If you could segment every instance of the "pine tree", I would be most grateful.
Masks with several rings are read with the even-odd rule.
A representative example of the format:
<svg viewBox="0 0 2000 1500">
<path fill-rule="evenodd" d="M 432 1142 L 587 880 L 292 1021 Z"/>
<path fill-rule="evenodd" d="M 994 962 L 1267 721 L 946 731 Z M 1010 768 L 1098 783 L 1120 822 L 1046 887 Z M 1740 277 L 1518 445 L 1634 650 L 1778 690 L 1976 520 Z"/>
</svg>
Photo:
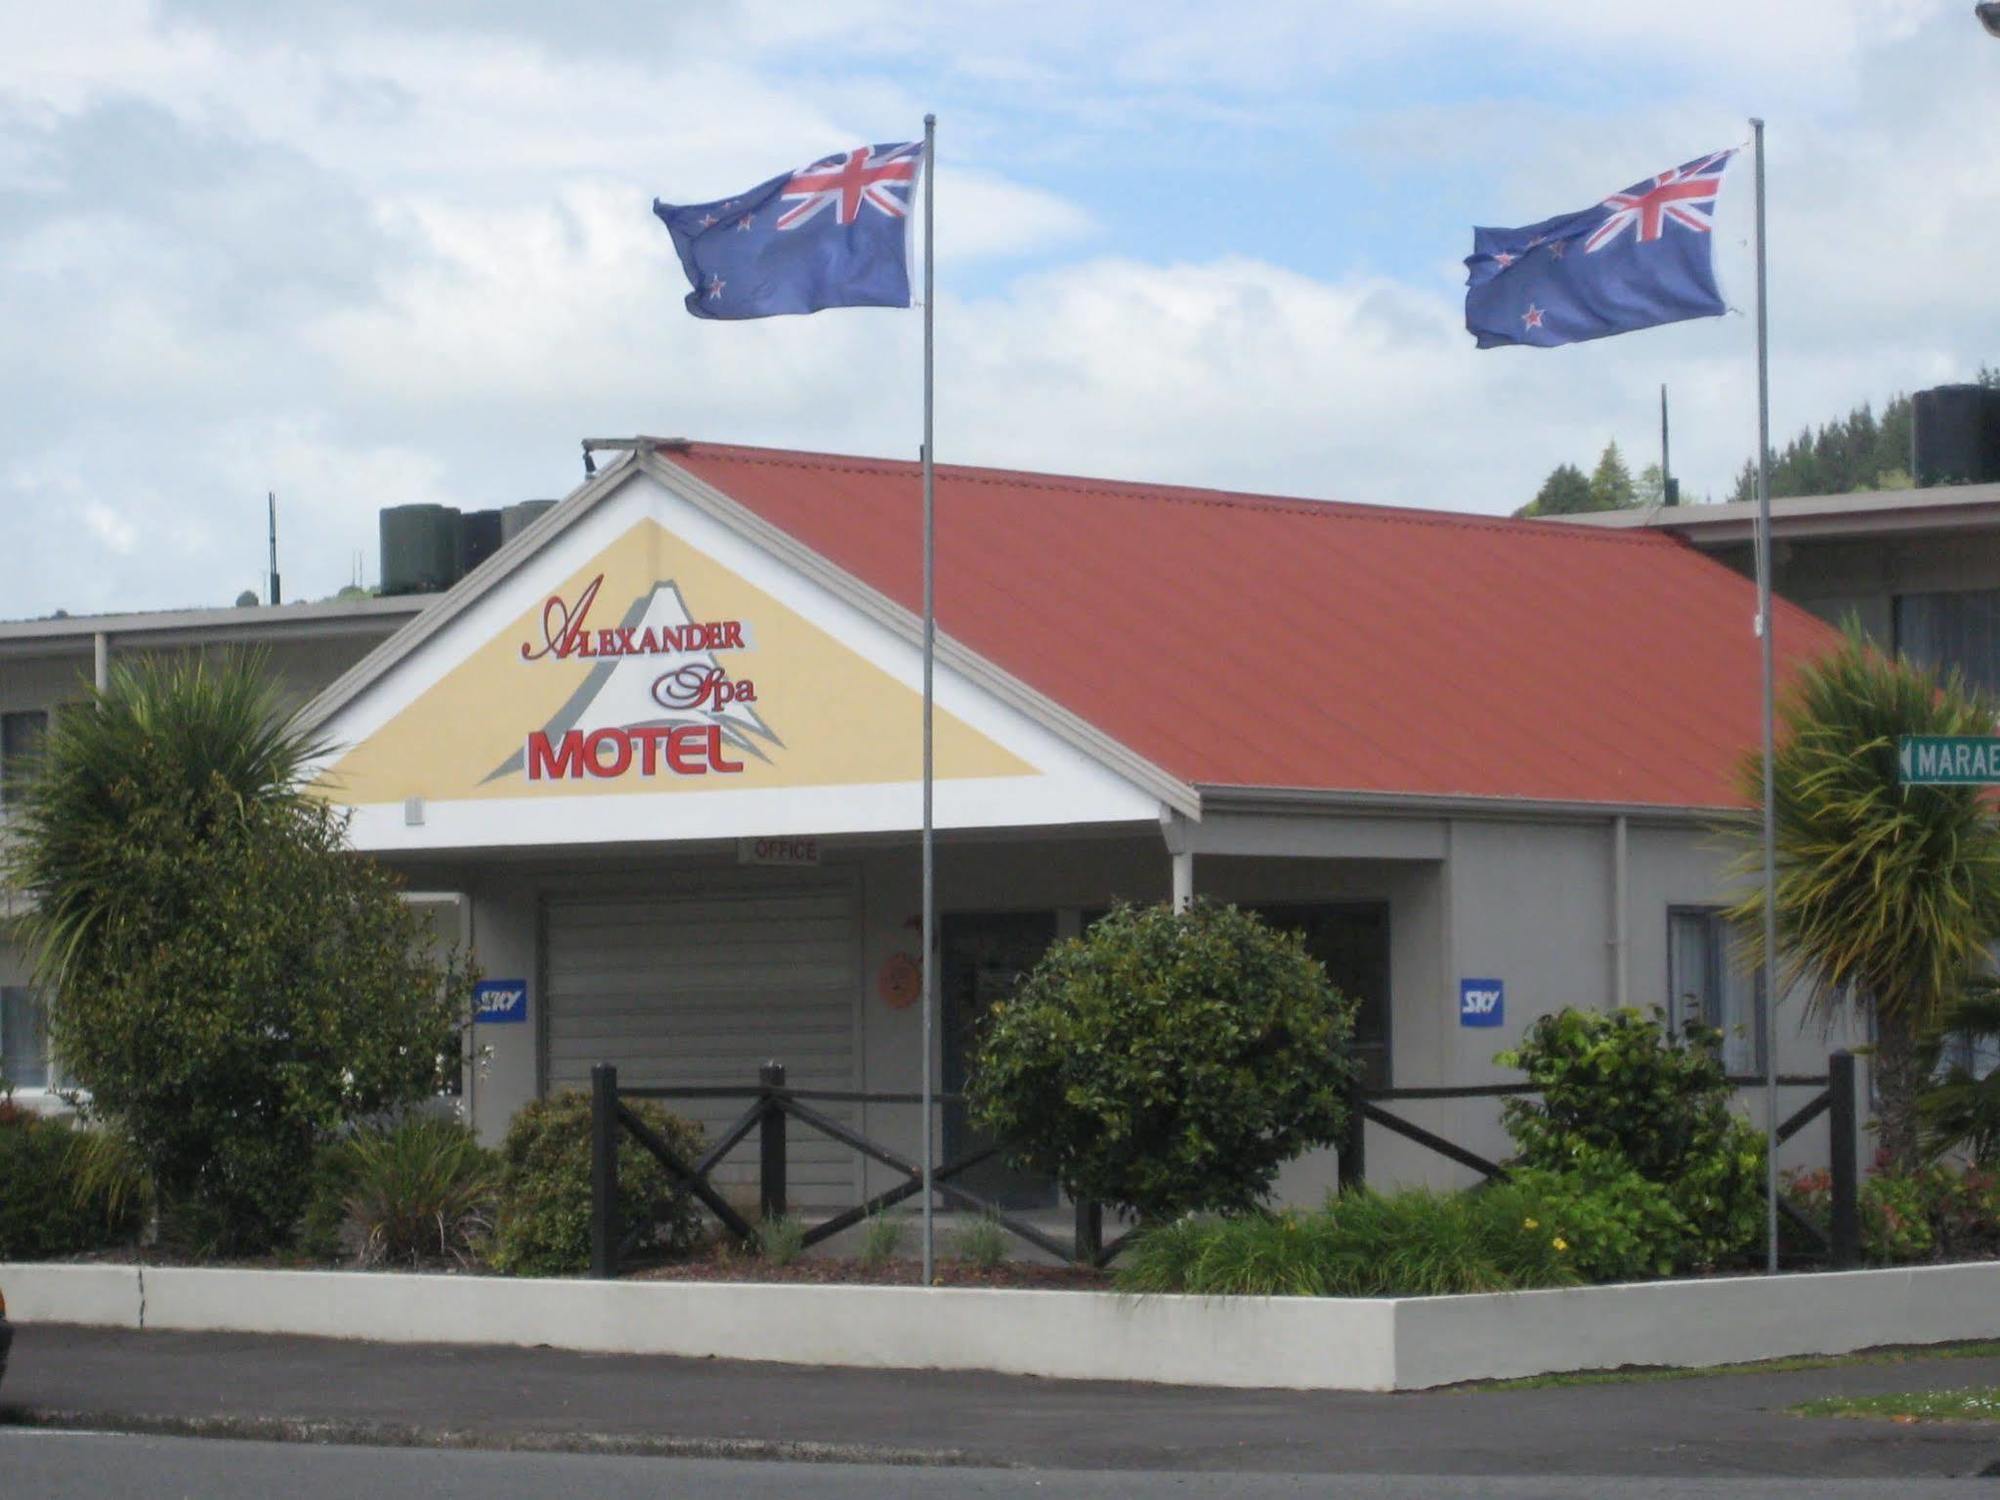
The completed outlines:
<svg viewBox="0 0 2000 1500">
<path fill-rule="evenodd" d="M 1898 394 L 1886 404 L 1879 421 L 1867 402 L 1819 430 L 1803 429 L 1772 456 L 1771 494 L 1774 498 L 1815 494 L 1839 494 L 1911 487 L 1912 400 L 1907 394 Z M 1750 502 L 1756 498 L 1756 467 L 1753 459 L 1741 469 L 1730 497 L 1734 502 Z M 1977 378 L 1982 383 L 2000 385 L 2000 371 L 1982 367 Z"/>
<path fill-rule="evenodd" d="M 1590 509 L 1599 511 L 1630 508 L 1638 502 L 1633 482 L 1614 439 L 1607 444 L 1589 481 L 1591 502 Z"/>
<path fill-rule="evenodd" d="M 1651 508 L 1663 504 L 1665 499 L 1665 476 L 1660 464 L 1650 462 L 1640 473 L 1635 482 L 1635 503 L 1642 507 Z"/>
<path fill-rule="evenodd" d="M 1593 502 L 1590 482 L 1578 468 L 1571 464 L 1562 464 L 1551 472 L 1532 501 L 1514 514 L 1519 517 L 1575 514 L 1587 512 L 1597 508 Z"/>
</svg>

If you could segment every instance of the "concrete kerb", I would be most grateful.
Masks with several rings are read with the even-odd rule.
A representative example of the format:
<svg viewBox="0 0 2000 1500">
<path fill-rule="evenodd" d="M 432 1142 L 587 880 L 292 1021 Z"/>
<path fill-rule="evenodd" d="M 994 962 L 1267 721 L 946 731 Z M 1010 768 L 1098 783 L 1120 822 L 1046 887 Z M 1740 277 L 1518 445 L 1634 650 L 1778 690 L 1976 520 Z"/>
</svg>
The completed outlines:
<svg viewBox="0 0 2000 1500">
<path fill-rule="evenodd" d="M 471 1276 L 112 1266 L 0 1265 L 0 1282 L 16 1320 L 133 1328 L 304 1335 L 402 1343 L 541 1345 L 586 1352 L 705 1357 L 856 1367 L 967 1370 L 1050 1377 L 1212 1386 L 1374 1391 L 1423 1388 L 1469 1380 L 1637 1365 L 1704 1365 L 2000 1336 L 2000 1262 L 1891 1270 L 1664 1282 L 1540 1292 L 1418 1299 L 1205 1298 L 1111 1293 L 729 1283 L 537 1281 Z"/>
</svg>

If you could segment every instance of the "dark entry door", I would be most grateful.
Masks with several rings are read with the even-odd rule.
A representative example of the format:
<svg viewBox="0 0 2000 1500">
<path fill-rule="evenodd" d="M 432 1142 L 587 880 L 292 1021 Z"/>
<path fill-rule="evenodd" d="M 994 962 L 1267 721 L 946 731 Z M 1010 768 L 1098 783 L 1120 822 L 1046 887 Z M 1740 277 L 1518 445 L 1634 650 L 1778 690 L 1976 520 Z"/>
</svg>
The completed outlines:
<svg viewBox="0 0 2000 1500">
<path fill-rule="evenodd" d="M 956 1093 L 964 1088 L 984 1020 L 994 1003 L 1011 995 L 1020 978 L 1032 968 L 1056 937 L 1056 917 L 1052 911 L 946 914 L 941 923 L 942 959 L 940 977 L 944 1091 Z M 968 1189 L 1010 1208 L 1050 1207 L 1057 1201 L 1056 1185 L 1051 1180 L 1015 1170 L 996 1158 L 980 1164 L 956 1179 Z M 972 1127 L 963 1105 L 951 1104 L 944 1111 L 943 1151 L 947 1161 L 990 1144 L 990 1137 Z"/>
<path fill-rule="evenodd" d="M 1389 907 L 1384 903 L 1306 903 L 1260 906 L 1255 910 L 1274 927 L 1300 932 L 1307 952 L 1325 967 L 1333 985 L 1357 1004 L 1354 1045 L 1363 1084 L 1375 1088 L 1390 1087 Z"/>
</svg>

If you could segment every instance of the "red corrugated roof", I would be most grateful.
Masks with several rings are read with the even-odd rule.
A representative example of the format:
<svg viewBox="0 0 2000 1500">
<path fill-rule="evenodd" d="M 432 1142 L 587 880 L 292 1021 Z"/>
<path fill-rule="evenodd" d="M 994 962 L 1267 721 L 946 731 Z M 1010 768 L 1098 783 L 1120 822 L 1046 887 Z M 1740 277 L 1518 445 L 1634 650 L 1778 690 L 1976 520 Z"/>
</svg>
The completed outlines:
<svg viewBox="0 0 2000 1500">
<path fill-rule="evenodd" d="M 1759 669 L 1752 583 L 1671 537 L 1473 516 L 948 466 L 937 469 L 938 627 L 1171 774 L 1196 784 L 1694 806 L 1734 805 L 1732 766 L 1759 738 Z M 702 443 L 673 443 L 662 454 L 912 611 L 921 605 L 919 465 Z M 1781 600 L 1775 612 L 1780 669 L 1838 640 L 1833 628 Z"/>
</svg>

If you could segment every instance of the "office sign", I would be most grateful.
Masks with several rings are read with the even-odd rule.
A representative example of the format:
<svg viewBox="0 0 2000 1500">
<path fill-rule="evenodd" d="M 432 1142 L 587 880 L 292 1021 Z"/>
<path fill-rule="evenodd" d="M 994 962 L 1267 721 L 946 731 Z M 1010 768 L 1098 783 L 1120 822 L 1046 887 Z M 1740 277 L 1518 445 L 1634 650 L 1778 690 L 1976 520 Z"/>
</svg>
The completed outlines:
<svg viewBox="0 0 2000 1500">
<path fill-rule="evenodd" d="M 528 1015 L 528 985 L 524 979 L 480 980 L 474 989 L 474 1021 L 481 1025 L 524 1023 Z"/>
<path fill-rule="evenodd" d="M 2000 737 L 1970 736 L 1903 736 L 1898 738 L 1898 770 L 1900 783 L 1907 785 L 2000 785 Z"/>
<path fill-rule="evenodd" d="M 1504 1023 L 1504 980 L 1489 978 L 1462 978 L 1460 984 L 1459 1019 L 1462 1027 L 1498 1027 Z"/>
<path fill-rule="evenodd" d="M 778 836 L 738 839 L 738 862 L 743 865 L 758 866 L 816 866 L 820 864 L 820 848 L 816 837 Z"/>
</svg>

